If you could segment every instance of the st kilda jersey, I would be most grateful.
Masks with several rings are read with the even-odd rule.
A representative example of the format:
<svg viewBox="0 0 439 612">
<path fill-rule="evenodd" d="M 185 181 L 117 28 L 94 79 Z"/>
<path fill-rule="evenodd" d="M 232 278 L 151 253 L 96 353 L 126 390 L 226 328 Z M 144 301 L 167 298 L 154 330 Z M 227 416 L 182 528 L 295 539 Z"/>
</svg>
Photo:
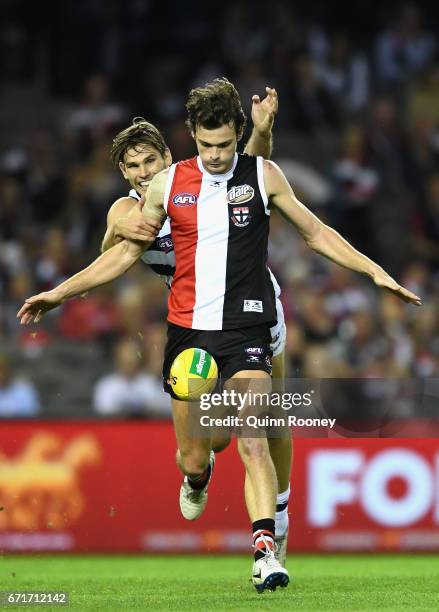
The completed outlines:
<svg viewBox="0 0 439 612">
<path fill-rule="evenodd" d="M 173 276 L 175 272 L 175 257 L 170 225 L 169 218 L 167 218 L 159 233 L 149 249 L 142 254 L 141 260 L 155 272 L 164 277 L 169 288 L 170 288 Z M 281 290 L 276 278 L 269 268 L 270 277 L 274 290 L 276 298 L 280 298 Z M 141 197 L 136 190 L 131 189 L 128 196 L 138 201 Z"/>
<path fill-rule="evenodd" d="M 233 166 L 227 174 L 213 175 L 205 170 L 199 156 L 170 166 L 165 192 L 164 206 L 171 224 L 176 266 L 168 304 L 169 308 L 168 321 L 183 327 L 204 330 L 224 330 L 263 324 L 276 325 L 275 289 L 267 265 L 267 251 L 270 212 L 263 177 L 263 158 L 235 154 Z"/>
</svg>

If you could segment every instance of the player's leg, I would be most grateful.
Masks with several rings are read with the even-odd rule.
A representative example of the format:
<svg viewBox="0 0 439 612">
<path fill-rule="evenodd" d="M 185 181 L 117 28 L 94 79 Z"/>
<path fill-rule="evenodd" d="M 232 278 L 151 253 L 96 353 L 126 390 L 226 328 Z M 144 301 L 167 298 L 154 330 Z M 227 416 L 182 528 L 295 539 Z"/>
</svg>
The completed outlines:
<svg viewBox="0 0 439 612">
<path fill-rule="evenodd" d="M 180 508 L 184 517 L 189 520 L 193 520 L 199 517 L 204 510 L 208 497 L 207 490 L 212 474 L 215 460 L 214 454 L 211 450 L 211 441 L 209 437 L 201 438 L 194 438 L 191 431 L 190 408 L 190 403 L 172 398 L 172 406 L 174 426 L 178 446 L 177 455 L 177 464 L 184 475 L 184 479 L 180 491 Z"/>
<path fill-rule="evenodd" d="M 272 351 L 272 387 L 273 393 L 282 394 L 285 390 L 285 358 L 286 328 L 282 303 L 278 297 L 276 300 L 277 324 L 270 329 L 272 341 L 270 347 Z M 292 443 L 291 436 L 288 435 L 277 438 L 270 438 L 269 441 L 271 454 L 275 467 L 278 480 L 279 493 L 287 491 L 289 487 L 290 481 L 292 458 Z"/>
<path fill-rule="evenodd" d="M 191 424 L 189 413 L 190 409 L 190 403 L 172 398 L 172 408 L 174 427 L 178 446 L 177 455 L 177 463 L 183 474 L 193 481 L 200 477 L 206 470 L 209 463 L 209 459 L 211 447 L 211 440 L 207 436 L 204 438 L 194 438 L 190 430 Z"/>
<path fill-rule="evenodd" d="M 249 479 L 251 491 L 247 505 L 248 512 L 252 521 L 267 516 L 274 516 L 275 510 L 275 501 L 277 493 L 277 480 L 275 470 L 271 457 L 267 437 L 238 437 L 238 449 L 246 471 L 246 479 Z M 240 378 L 250 380 L 248 390 L 254 393 L 269 393 L 271 385 L 270 375 L 262 371 L 242 371 L 236 373 L 228 383 L 228 388 L 233 388 L 233 381 Z M 246 412 L 245 407 L 240 414 L 245 418 Z"/>
<path fill-rule="evenodd" d="M 286 436 L 269 438 L 270 453 L 275 467 L 278 483 L 278 489 L 276 503 L 275 530 L 276 552 L 276 556 L 284 567 L 285 566 L 287 549 L 289 525 L 288 506 L 290 491 L 290 483 L 293 449 L 292 439 L 288 429 Z M 285 389 L 285 354 L 284 347 L 285 343 L 283 341 L 280 352 L 274 353 L 272 362 L 273 366 L 272 374 L 273 378 L 273 392 L 279 393 L 283 393 Z"/>
<path fill-rule="evenodd" d="M 180 491 L 180 508 L 184 517 L 190 520 L 197 518 L 203 511 L 207 502 L 207 491 L 214 465 L 214 455 L 211 451 L 211 441 L 208 435 L 202 437 L 192 429 L 193 424 L 190 418 L 190 402 L 182 401 L 175 397 L 169 378 L 172 364 L 174 360 L 183 350 L 192 346 L 202 346 L 204 339 L 197 330 L 183 328 L 169 323 L 164 354 L 163 375 L 164 391 L 171 395 L 174 426 L 178 446 L 177 455 L 177 464 L 185 476 Z"/>
<path fill-rule="evenodd" d="M 246 471 L 245 484 L 245 499 L 252 526 L 255 562 L 253 568 L 252 580 L 257 590 L 274 589 L 278 586 L 286 586 L 289 581 L 288 573 L 274 557 L 275 515 L 277 488 L 277 480 L 267 438 L 263 436 L 259 437 L 247 437 L 248 431 L 238 439 L 238 450 Z M 271 388 L 270 376 L 267 371 L 251 370 L 243 370 L 234 374 L 227 384 L 228 389 L 235 388 L 236 380 L 243 379 L 250 381 L 246 390 L 255 393 L 269 393 Z M 248 406 L 241 411 L 241 416 L 245 420 Z"/>
</svg>

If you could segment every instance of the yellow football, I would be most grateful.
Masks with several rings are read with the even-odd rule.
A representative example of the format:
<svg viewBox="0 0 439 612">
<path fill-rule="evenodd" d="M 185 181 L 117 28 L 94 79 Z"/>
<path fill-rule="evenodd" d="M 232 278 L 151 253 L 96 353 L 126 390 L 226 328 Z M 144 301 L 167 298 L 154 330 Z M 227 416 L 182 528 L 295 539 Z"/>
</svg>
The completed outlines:
<svg viewBox="0 0 439 612">
<path fill-rule="evenodd" d="M 212 391 L 217 383 L 218 375 L 218 369 L 215 359 L 206 351 L 199 348 L 188 348 L 181 352 L 175 359 L 172 364 L 170 371 L 170 384 L 176 396 L 182 400 L 198 400 L 203 393 L 208 393 Z"/>
</svg>

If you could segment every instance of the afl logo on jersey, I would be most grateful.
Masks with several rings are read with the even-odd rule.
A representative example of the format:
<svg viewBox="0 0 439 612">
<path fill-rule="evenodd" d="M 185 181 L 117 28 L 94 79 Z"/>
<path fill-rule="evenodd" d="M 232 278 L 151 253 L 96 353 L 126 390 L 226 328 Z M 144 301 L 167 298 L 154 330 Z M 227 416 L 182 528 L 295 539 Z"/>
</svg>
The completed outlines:
<svg viewBox="0 0 439 612">
<path fill-rule="evenodd" d="M 159 250 L 165 253 L 169 253 L 169 252 L 173 251 L 173 244 L 172 240 L 170 236 L 166 236 L 157 240 L 157 245 Z"/>
<path fill-rule="evenodd" d="M 188 193 L 179 193 L 174 196 L 172 201 L 176 206 L 183 207 L 189 207 L 195 204 L 196 204 L 198 196 Z"/>
<path fill-rule="evenodd" d="M 230 203 L 234 203 L 239 204 L 247 202 L 254 197 L 254 189 L 249 185 L 245 184 L 243 185 L 235 186 L 230 189 L 227 194 L 227 201 Z"/>
<path fill-rule="evenodd" d="M 231 219 L 235 226 L 240 227 L 245 227 L 250 224 L 251 216 L 249 213 L 249 207 L 233 207 L 233 214 Z"/>
</svg>

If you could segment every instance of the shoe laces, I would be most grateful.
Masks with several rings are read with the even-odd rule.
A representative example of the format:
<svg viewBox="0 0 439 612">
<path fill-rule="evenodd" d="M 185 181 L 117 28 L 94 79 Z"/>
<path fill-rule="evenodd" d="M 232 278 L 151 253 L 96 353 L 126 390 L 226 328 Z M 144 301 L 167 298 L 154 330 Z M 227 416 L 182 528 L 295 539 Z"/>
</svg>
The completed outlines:
<svg viewBox="0 0 439 612">
<path fill-rule="evenodd" d="M 275 557 L 275 553 L 278 552 L 279 547 L 277 543 L 273 540 L 273 548 L 270 543 L 263 534 L 258 537 L 263 541 L 265 546 L 265 550 L 259 549 L 262 554 L 264 555 L 263 558 L 267 563 L 267 564 L 271 565 L 273 561 L 277 564 L 277 560 Z M 253 548 L 256 548 L 255 544 L 253 544 Z"/>
</svg>

